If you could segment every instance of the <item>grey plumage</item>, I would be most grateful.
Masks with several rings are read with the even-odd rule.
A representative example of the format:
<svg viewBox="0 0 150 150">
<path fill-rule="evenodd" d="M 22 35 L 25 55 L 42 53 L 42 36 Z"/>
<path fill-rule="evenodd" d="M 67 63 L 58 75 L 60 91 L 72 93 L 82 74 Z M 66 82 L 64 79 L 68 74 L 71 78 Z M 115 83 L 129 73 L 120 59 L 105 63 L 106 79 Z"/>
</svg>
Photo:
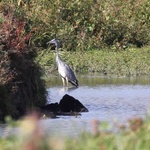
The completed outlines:
<svg viewBox="0 0 150 150">
<path fill-rule="evenodd" d="M 55 44 L 56 48 L 55 47 L 56 53 L 56 61 L 58 69 L 58 71 L 62 78 L 63 84 L 65 86 L 67 85 L 68 87 L 68 82 L 69 82 L 75 86 L 78 87 L 78 80 L 77 80 L 73 71 L 69 66 L 70 65 L 68 65 L 63 61 L 59 55 L 58 50 L 60 46 L 59 40 L 55 38 L 50 41 L 46 43 L 49 44 Z"/>
</svg>

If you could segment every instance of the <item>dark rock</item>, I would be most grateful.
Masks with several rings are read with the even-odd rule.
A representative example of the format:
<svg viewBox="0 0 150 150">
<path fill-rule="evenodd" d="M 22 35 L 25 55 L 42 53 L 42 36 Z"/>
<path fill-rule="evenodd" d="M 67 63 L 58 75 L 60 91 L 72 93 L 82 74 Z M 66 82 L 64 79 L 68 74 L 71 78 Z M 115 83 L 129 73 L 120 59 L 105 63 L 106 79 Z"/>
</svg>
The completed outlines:
<svg viewBox="0 0 150 150">
<path fill-rule="evenodd" d="M 42 107 L 41 108 L 42 111 L 46 111 L 56 113 L 60 111 L 60 108 L 58 103 L 53 103 L 46 105 Z"/>
<path fill-rule="evenodd" d="M 61 100 L 60 99 L 59 105 L 61 112 L 88 112 L 88 109 L 78 100 L 73 97 L 66 94 L 66 96 L 65 94 Z"/>
<path fill-rule="evenodd" d="M 65 94 L 61 100 L 60 100 L 59 104 L 57 103 L 53 103 L 46 105 L 42 107 L 41 106 L 41 111 L 43 118 L 58 118 L 55 116 L 60 115 L 75 116 L 79 116 L 81 115 L 80 112 L 88 112 L 88 109 L 78 100 L 73 97 L 66 94 L 66 96 Z"/>
</svg>

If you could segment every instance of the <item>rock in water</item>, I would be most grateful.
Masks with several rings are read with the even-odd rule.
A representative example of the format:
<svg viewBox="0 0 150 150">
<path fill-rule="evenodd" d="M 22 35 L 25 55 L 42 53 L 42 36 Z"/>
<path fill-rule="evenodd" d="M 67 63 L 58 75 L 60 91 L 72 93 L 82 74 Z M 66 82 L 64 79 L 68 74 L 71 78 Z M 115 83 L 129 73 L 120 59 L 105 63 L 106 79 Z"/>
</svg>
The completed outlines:
<svg viewBox="0 0 150 150">
<path fill-rule="evenodd" d="M 61 112 L 88 112 L 88 109 L 78 100 L 71 96 L 66 94 L 66 96 L 65 94 L 61 100 L 60 99 L 59 105 Z"/>
<path fill-rule="evenodd" d="M 42 109 L 42 110 L 51 112 L 56 113 L 60 112 L 60 108 L 58 103 L 50 103 L 52 104 L 48 104 L 40 108 Z"/>
</svg>

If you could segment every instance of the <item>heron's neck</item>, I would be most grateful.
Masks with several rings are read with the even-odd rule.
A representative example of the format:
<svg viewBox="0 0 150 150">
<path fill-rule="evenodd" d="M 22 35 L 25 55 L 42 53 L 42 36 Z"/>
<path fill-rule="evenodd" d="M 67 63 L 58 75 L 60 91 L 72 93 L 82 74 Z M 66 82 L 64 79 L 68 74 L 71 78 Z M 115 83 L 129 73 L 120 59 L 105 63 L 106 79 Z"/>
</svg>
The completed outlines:
<svg viewBox="0 0 150 150">
<path fill-rule="evenodd" d="M 57 45 L 55 49 L 56 53 L 56 56 L 59 57 L 58 49 Z"/>
<path fill-rule="evenodd" d="M 58 54 L 58 46 L 56 44 L 55 52 L 56 50 L 56 54 Z"/>
<path fill-rule="evenodd" d="M 58 52 L 56 50 L 56 62 L 58 67 L 59 65 L 62 61 L 61 57 L 60 57 Z"/>
</svg>

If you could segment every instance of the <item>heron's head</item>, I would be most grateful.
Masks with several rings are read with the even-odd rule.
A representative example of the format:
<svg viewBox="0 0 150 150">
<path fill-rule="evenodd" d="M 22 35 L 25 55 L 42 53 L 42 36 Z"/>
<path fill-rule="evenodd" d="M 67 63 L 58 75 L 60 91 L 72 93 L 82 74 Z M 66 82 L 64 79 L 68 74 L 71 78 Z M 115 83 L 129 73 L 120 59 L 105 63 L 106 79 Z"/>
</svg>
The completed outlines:
<svg viewBox="0 0 150 150">
<path fill-rule="evenodd" d="M 49 44 L 55 44 L 55 45 L 58 49 L 60 47 L 60 43 L 58 39 L 55 38 L 50 41 L 46 43 Z"/>
</svg>

